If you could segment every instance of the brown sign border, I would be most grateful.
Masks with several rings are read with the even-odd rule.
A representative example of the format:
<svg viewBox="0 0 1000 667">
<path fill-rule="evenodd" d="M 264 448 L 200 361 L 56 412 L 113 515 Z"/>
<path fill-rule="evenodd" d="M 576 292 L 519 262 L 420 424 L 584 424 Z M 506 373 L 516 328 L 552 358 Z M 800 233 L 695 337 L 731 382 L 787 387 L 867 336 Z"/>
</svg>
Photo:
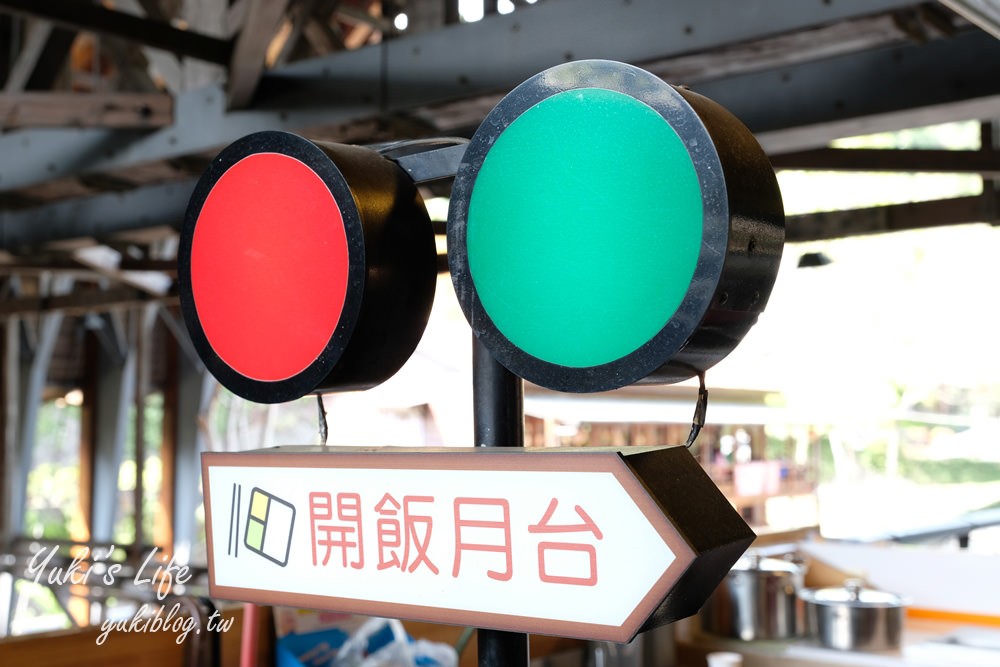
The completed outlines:
<svg viewBox="0 0 1000 667">
<path fill-rule="evenodd" d="M 210 596 L 218 598 L 273 605 L 292 606 L 519 632 L 623 643 L 631 640 L 668 594 L 697 555 L 680 535 L 641 481 L 625 463 L 623 453 L 666 451 L 672 448 L 609 448 L 596 451 L 592 448 L 561 448 L 537 450 L 510 448 L 321 448 L 282 448 L 236 453 L 207 452 L 202 454 L 202 469 L 205 504 Z M 676 557 L 620 626 L 542 619 L 526 615 L 511 615 L 399 603 L 376 602 L 322 595 L 289 593 L 216 585 L 209 471 L 210 467 L 255 467 L 294 468 L 444 470 L 478 470 L 550 472 L 611 472 Z"/>
</svg>

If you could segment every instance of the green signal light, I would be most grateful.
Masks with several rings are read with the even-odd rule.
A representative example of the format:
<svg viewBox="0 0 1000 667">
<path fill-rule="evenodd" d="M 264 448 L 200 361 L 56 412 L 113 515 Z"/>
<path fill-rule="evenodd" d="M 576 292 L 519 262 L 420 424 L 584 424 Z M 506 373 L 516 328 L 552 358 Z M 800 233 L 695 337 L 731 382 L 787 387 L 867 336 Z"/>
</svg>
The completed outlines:
<svg viewBox="0 0 1000 667">
<path fill-rule="evenodd" d="M 605 391 L 634 383 L 671 383 L 700 374 L 734 350 L 762 312 L 776 276 L 784 238 L 784 214 L 777 182 L 767 157 L 748 129 L 722 107 L 690 91 L 675 88 L 647 71 L 622 63 L 596 60 L 559 64 L 525 81 L 496 105 L 472 137 L 454 179 L 448 221 L 448 264 L 460 305 L 478 339 L 501 364 L 520 377 L 547 388 L 575 392 Z"/>
<path fill-rule="evenodd" d="M 675 130 L 652 107 L 624 93 L 600 88 L 581 88 L 553 94 L 521 114 L 500 134 L 481 165 L 468 206 L 467 245 L 469 269 L 483 307 L 499 331 L 520 349 L 548 363 L 579 368 L 609 363 L 630 354 L 654 337 L 676 312 L 688 290 L 700 252 L 703 214 L 701 185 L 687 148 Z"/>
</svg>

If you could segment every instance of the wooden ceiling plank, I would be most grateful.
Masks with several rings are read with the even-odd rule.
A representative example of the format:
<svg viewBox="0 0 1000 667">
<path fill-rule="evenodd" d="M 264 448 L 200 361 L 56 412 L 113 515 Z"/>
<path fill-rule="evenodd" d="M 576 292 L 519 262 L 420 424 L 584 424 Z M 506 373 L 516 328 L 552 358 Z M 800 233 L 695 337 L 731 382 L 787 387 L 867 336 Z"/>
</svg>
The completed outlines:
<svg viewBox="0 0 1000 667">
<path fill-rule="evenodd" d="M 338 26 L 332 25 L 326 21 L 314 17 L 306 22 L 303 31 L 305 38 L 315 53 L 321 56 L 332 52 L 345 49 L 344 36 Z"/>
<path fill-rule="evenodd" d="M 74 260 L 104 276 L 118 282 L 141 290 L 156 297 L 165 296 L 170 290 L 173 283 L 172 279 L 164 274 L 153 271 L 141 271 L 125 270 L 121 269 L 122 254 L 115 249 L 102 245 L 98 245 L 85 248 L 80 248 L 72 253 Z"/>
<path fill-rule="evenodd" d="M 288 17 L 289 25 L 288 33 L 284 43 L 275 58 L 274 65 L 279 66 L 289 61 L 303 40 L 305 27 L 314 18 L 316 7 L 316 0 L 303 0 L 289 7 Z"/>
<path fill-rule="evenodd" d="M 974 0 L 938 0 L 944 5 L 967 20 L 1000 39 L 1000 7 L 994 2 L 978 2 Z"/>
<path fill-rule="evenodd" d="M 229 109 L 244 108 L 250 101 L 264 70 L 267 49 L 287 8 L 289 0 L 243 0 L 249 3 L 244 24 L 236 38 L 232 56 L 229 66 L 229 77 L 227 85 L 227 99 Z"/>
<path fill-rule="evenodd" d="M 153 298 L 141 290 L 125 287 L 116 287 L 105 290 L 96 290 L 78 291 L 65 295 L 45 297 L 24 297 L 0 301 L 0 319 L 16 316 L 44 313 L 60 312 L 66 315 L 80 315 L 92 312 L 108 312 L 116 309 L 129 308 L 144 304 L 156 302 L 166 305 L 177 305 L 179 301 L 178 297 L 172 296 Z"/>
<path fill-rule="evenodd" d="M 0 128 L 7 129 L 31 127 L 83 127 L 129 129 L 148 129 L 168 126 L 173 123 L 173 99 L 170 95 L 161 93 L 70 93 L 48 92 L 21 92 L 0 95 Z"/>
<path fill-rule="evenodd" d="M 354 24 L 367 26 L 372 29 L 384 33 L 392 30 L 392 21 L 378 14 L 373 14 L 358 7 L 350 5 L 341 5 L 336 9 L 335 14 L 336 18 Z"/>
</svg>

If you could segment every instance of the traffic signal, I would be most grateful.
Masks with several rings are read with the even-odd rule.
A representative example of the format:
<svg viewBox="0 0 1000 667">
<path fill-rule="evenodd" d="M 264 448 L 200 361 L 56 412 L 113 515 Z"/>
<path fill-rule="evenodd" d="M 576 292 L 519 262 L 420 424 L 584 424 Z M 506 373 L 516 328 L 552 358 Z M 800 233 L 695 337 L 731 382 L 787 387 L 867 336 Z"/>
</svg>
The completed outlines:
<svg viewBox="0 0 1000 667">
<path fill-rule="evenodd" d="M 507 95 L 488 115 L 472 138 L 454 180 L 448 223 L 448 262 L 459 302 L 475 333 L 498 361 L 518 376 L 552 389 L 576 392 L 609 390 L 637 382 L 669 383 L 695 376 L 722 359 L 740 342 L 765 306 L 776 274 L 784 238 L 784 214 L 776 177 L 764 153 L 747 128 L 719 105 L 630 65 L 606 61 L 582 61 L 556 66 L 531 78 Z"/>
<path fill-rule="evenodd" d="M 314 142 L 283 132 L 261 132 L 244 137 L 222 150 L 198 182 L 186 213 L 179 252 L 179 279 L 182 309 L 195 347 L 211 373 L 226 387 L 244 398 L 264 403 L 285 402 L 313 392 L 369 388 L 392 376 L 413 352 L 424 330 L 434 296 L 437 266 L 432 226 L 416 186 L 398 165 L 367 148 Z"/>
<path fill-rule="evenodd" d="M 424 329 L 433 299 L 437 263 L 433 230 L 414 182 L 454 177 L 447 227 L 449 268 L 460 304 L 482 346 L 514 375 L 552 389 L 577 392 L 609 390 L 638 382 L 674 382 L 701 374 L 735 348 L 764 308 L 776 275 L 784 237 L 784 214 L 774 171 L 748 129 L 719 105 L 627 64 L 584 60 L 553 67 L 521 84 L 492 110 L 466 147 L 428 148 L 434 142 L 374 149 L 311 142 L 285 133 L 265 132 L 247 136 L 223 150 L 197 185 L 186 215 L 179 253 L 182 308 L 196 348 L 210 371 L 234 393 L 259 402 L 287 401 L 308 393 L 372 387 L 395 373 L 413 351 Z M 638 631 L 694 613 L 752 540 L 752 532 L 686 450 L 670 447 L 601 453 L 565 451 L 557 461 L 527 460 L 544 454 L 480 454 L 473 448 L 450 453 L 357 451 L 231 455 L 240 461 L 203 457 L 213 593 L 241 597 L 258 595 L 234 564 L 241 543 L 280 582 L 262 598 L 367 613 L 392 609 L 434 621 L 474 613 L 484 627 L 519 632 L 536 630 L 624 642 Z M 512 522 L 539 536 L 536 549 L 516 547 L 519 571 L 537 574 L 537 583 L 576 586 L 578 602 L 538 617 L 464 601 L 469 590 L 451 580 L 446 616 L 427 611 L 419 598 L 378 595 L 361 575 L 327 578 L 322 591 L 301 578 L 301 567 L 318 567 L 314 545 L 295 538 L 296 508 L 328 507 L 340 475 L 373 480 L 365 494 L 373 499 L 414 492 L 407 475 L 439 482 L 423 496 L 441 524 L 451 522 L 452 575 L 438 582 L 436 565 L 424 579 L 435 590 L 458 575 L 462 527 L 482 531 L 482 518 L 464 521 L 459 506 L 496 508 L 507 569 L 478 577 L 474 594 L 489 590 L 514 600 L 497 582 L 513 577 Z M 516 445 L 521 418 L 520 387 L 486 355 L 476 356 L 473 398 L 477 431 L 491 434 L 479 445 Z M 627 562 L 636 529 L 647 535 L 646 563 L 617 569 L 627 589 L 604 568 L 601 581 L 636 598 L 604 620 L 575 613 L 596 600 L 598 540 Z M 583 479 L 567 478 L 561 491 L 553 479 L 576 466 L 582 475 L 609 483 L 608 502 L 591 506 L 612 513 L 634 503 L 635 530 L 620 532 L 610 514 L 598 524 L 574 499 Z M 553 483 L 537 485 L 532 511 L 511 512 L 512 503 L 530 498 L 499 478 L 517 469 Z M 579 532 L 581 526 L 595 543 L 545 542 L 544 533 Z M 583 524 L 549 524 L 559 500 L 572 507 Z M 588 570 L 555 571 L 568 562 L 560 550 L 587 555 Z M 373 566 L 370 581 L 396 589 L 392 573 Z M 469 549 L 497 551 L 499 545 L 472 542 Z M 242 487 L 252 489 L 250 507 L 242 507 Z M 362 502 L 353 490 L 336 501 Z M 360 513 L 355 547 L 362 548 Z"/>
<path fill-rule="evenodd" d="M 182 306 L 195 346 L 213 374 L 233 392 L 259 402 L 280 402 L 308 393 L 372 387 L 392 375 L 412 353 L 424 329 L 433 298 L 436 257 L 431 225 L 411 175 L 428 170 L 454 178 L 447 227 L 449 268 L 460 304 L 475 334 L 497 360 L 516 375 L 550 389 L 575 392 L 604 391 L 635 383 L 673 383 L 702 373 L 735 349 L 765 307 L 777 272 L 784 238 L 784 214 L 776 178 L 764 152 L 746 127 L 719 105 L 633 66 L 609 61 L 580 61 L 556 66 L 525 81 L 495 106 L 454 165 L 455 148 L 389 158 L 368 148 L 311 142 L 287 133 L 264 132 L 246 136 L 225 149 L 198 183 L 186 217 L 179 254 Z"/>
</svg>

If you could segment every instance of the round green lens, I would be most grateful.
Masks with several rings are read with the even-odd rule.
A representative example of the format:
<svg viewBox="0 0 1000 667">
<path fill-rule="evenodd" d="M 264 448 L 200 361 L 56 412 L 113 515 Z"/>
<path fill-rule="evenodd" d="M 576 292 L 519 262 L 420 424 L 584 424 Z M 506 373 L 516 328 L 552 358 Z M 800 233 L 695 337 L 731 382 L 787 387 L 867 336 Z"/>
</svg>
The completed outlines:
<svg viewBox="0 0 1000 667">
<path fill-rule="evenodd" d="M 469 268 L 481 304 L 498 330 L 518 348 L 544 361 L 569 367 L 588 367 L 615 361 L 637 350 L 664 327 L 680 306 L 694 274 L 702 239 L 702 196 L 698 177 L 683 141 L 658 112 L 627 94 L 600 88 L 580 88 L 553 94 L 521 114 L 500 134 L 480 167 L 469 201 L 466 244 Z"/>
</svg>

